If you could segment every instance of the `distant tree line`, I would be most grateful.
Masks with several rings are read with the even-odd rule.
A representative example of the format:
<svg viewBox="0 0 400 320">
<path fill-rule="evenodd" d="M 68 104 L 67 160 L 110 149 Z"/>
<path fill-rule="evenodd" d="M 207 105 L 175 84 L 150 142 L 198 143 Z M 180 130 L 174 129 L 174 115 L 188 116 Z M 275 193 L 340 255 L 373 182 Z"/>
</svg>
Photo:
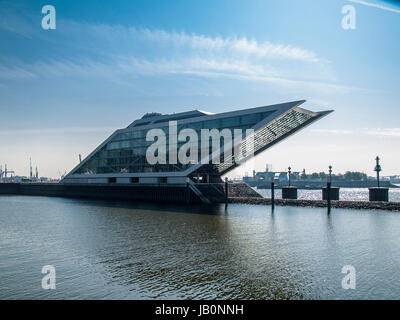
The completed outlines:
<svg viewBox="0 0 400 320">
<path fill-rule="evenodd" d="M 368 180 L 368 175 L 362 172 L 352 171 L 348 171 L 344 174 L 332 174 L 332 180 L 358 181 L 364 181 Z M 320 173 L 315 172 L 311 174 L 306 174 L 304 169 L 303 171 L 300 175 L 296 175 L 292 176 L 293 180 L 327 180 L 327 176 L 328 174 L 324 172 L 318 172 Z"/>
</svg>

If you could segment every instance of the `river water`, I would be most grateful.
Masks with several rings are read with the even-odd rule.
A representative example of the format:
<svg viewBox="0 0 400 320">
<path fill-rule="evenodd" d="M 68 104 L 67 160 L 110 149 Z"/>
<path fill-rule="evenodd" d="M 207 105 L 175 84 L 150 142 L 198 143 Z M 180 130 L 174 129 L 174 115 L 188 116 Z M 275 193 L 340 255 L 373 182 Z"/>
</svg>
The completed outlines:
<svg viewBox="0 0 400 320">
<path fill-rule="evenodd" d="M 339 188 L 339 194 L 340 200 L 369 201 L 369 192 L 368 188 Z M 314 190 L 298 189 L 298 199 L 321 200 L 322 198 L 322 190 Z M 400 202 L 400 188 L 391 189 L 389 191 L 389 201 Z M 271 197 L 271 189 L 262 189 L 252 188 L 263 196 L 267 198 Z M 282 194 L 281 189 L 275 189 L 275 198 L 281 198 Z"/>
<path fill-rule="evenodd" d="M 322 208 L 277 207 L 273 213 L 265 206 L 230 204 L 226 210 L 223 205 L 209 206 L 185 206 L 56 198 L 20 196 L 0 196 L 0 299 L 239 299 L 398 299 L 400 295 L 400 213 L 377 211 L 358 211 L 334 209 L 330 215 Z M 56 290 L 44 290 L 41 286 L 42 277 L 41 270 L 44 265 L 53 265 L 56 270 Z M 354 266 L 356 273 L 356 288 L 345 290 L 342 286 L 342 268 L 346 265 Z"/>
</svg>

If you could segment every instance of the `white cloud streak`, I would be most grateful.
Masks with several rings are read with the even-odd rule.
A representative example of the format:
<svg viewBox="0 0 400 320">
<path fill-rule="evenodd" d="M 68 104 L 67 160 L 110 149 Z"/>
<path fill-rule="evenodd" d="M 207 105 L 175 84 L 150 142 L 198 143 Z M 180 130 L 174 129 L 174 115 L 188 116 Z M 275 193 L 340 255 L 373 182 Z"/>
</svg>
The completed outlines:
<svg viewBox="0 0 400 320">
<path fill-rule="evenodd" d="M 327 134 L 340 135 L 349 135 L 355 133 L 351 130 L 347 130 L 331 129 L 313 129 L 310 131 L 317 133 Z"/>
<path fill-rule="evenodd" d="M 154 77 L 175 75 L 182 76 L 188 75 L 206 78 L 218 78 L 266 83 L 276 87 L 300 91 L 304 89 L 317 90 L 322 93 L 347 93 L 364 89 L 340 85 L 326 79 L 317 79 L 303 78 L 268 64 L 254 63 L 247 60 L 233 59 L 226 59 L 219 57 L 192 57 L 177 59 L 165 59 L 155 60 L 139 59 L 134 56 L 114 56 L 111 61 L 101 62 L 90 60 L 71 61 L 65 60 L 41 62 L 19 68 L 14 68 L 0 72 L 0 77 L 12 79 L 19 78 L 44 78 L 89 77 L 108 80 L 120 84 L 129 84 L 131 80 L 141 76 Z"/>
<path fill-rule="evenodd" d="M 317 90 L 323 93 L 345 93 L 359 89 L 337 84 L 328 61 L 320 58 L 313 51 L 286 44 L 274 44 L 270 42 L 246 38 L 211 36 L 159 30 L 140 29 L 118 25 L 96 25 L 62 20 L 59 40 L 61 44 L 77 49 L 82 57 L 75 54 L 63 58 L 57 57 L 44 58 L 44 60 L 28 64 L 21 63 L 9 68 L 0 66 L 0 79 L 23 79 L 63 77 L 95 78 L 128 85 L 141 76 L 151 76 L 188 75 L 206 78 L 219 78 L 266 83 L 279 89 L 288 89 L 299 92 L 305 89 Z"/>
<path fill-rule="evenodd" d="M 248 39 L 245 37 L 240 38 L 234 37 L 229 38 L 215 37 L 193 34 L 189 35 L 183 32 L 179 33 L 174 32 L 170 33 L 160 30 L 152 31 L 148 29 L 139 30 L 133 29 L 135 34 L 137 32 L 141 33 L 150 40 L 158 42 L 166 42 L 175 46 L 184 47 L 189 47 L 196 50 L 201 49 L 216 51 L 220 51 L 225 50 L 232 53 L 251 55 L 255 55 L 260 57 L 288 59 L 301 60 L 311 62 L 318 62 L 319 60 L 314 52 L 289 45 L 274 44 L 267 41 L 263 42 L 259 42 L 254 39 Z"/>
<path fill-rule="evenodd" d="M 400 128 L 358 128 L 356 129 L 349 130 L 345 129 L 311 129 L 312 132 L 323 134 L 336 135 L 365 135 L 379 137 L 400 137 Z"/>
<path fill-rule="evenodd" d="M 80 133 L 78 134 L 87 133 L 105 132 L 107 133 L 115 131 L 115 128 L 109 127 L 70 127 L 66 128 L 57 128 L 35 129 L 26 129 L 4 130 L 0 130 L 0 136 L 6 136 L 11 135 L 9 136 L 20 135 L 44 135 L 53 134 Z"/>
<path fill-rule="evenodd" d="M 400 13 L 400 10 L 378 4 L 365 1 L 361 0 L 347 0 L 347 1 L 363 5 L 367 6 L 372 7 L 378 8 L 383 10 L 392 12 L 396 13 Z"/>
<path fill-rule="evenodd" d="M 145 28 L 128 27 L 120 25 L 90 24 L 79 23 L 71 21 L 67 21 L 63 23 L 69 25 L 64 32 L 77 32 L 84 29 L 84 33 L 87 37 L 100 39 L 105 42 L 121 42 L 125 44 L 144 41 L 151 43 L 183 50 L 188 49 L 193 50 L 199 53 L 212 52 L 222 54 L 226 54 L 264 57 L 262 58 L 290 59 L 311 62 L 317 62 L 320 60 L 315 53 L 309 50 L 286 44 L 282 44 L 272 43 L 268 41 L 259 41 L 245 37 L 239 38 L 235 36 L 231 37 L 225 37 L 217 36 L 213 37 L 194 33 L 190 34 L 184 32 L 180 32 L 160 30 L 152 30 Z"/>
<path fill-rule="evenodd" d="M 25 66 L 23 67 L 13 67 L 9 68 L 5 67 L 0 67 L 0 78 L 7 79 L 21 79 L 36 78 L 35 74 L 27 70 L 30 67 Z"/>
<path fill-rule="evenodd" d="M 400 137 L 400 128 L 371 128 L 367 129 L 363 129 L 363 132 L 367 135 L 377 136 L 390 137 Z"/>
</svg>

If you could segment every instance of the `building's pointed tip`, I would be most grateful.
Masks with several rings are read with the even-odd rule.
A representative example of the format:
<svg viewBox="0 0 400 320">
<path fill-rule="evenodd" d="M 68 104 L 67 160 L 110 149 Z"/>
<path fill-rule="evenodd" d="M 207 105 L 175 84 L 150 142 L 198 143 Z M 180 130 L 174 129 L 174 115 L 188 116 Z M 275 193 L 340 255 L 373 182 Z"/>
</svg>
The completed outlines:
<svg viewBox="0 0 400 320">
<path fill-rule="evenodd" d="M 322 111 L 316 112 L 321 115 L 326 115 L 331 113 L 335 111 L 333 110 L 324 110 L 326 111 Z"/>
</svg>

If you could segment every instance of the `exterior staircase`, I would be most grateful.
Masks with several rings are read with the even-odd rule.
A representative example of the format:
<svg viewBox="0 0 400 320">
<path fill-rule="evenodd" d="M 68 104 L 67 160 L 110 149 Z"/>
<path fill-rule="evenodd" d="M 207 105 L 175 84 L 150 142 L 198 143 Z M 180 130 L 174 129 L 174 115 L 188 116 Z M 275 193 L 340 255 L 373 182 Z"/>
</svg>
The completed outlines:
<svg viewBox="0 0 400 320">
<path fill-rule="evenodd" d="M 225 190 L 225 183 L 209 183 L 211 184 L 203 183 L 196 184 L 192 181 L 194 187 L 201 193 L 203 197 L 207 199 L 209 202 L 202 201 L 208 203 L 223 203 L 226 201 Z M 262 196 L 245 183 L 228 183 L 228 198 L 232 197 L 249 198 L 262 198 Z M 202 200 L 204 199 L 199 196 Z"/>
</svg>

